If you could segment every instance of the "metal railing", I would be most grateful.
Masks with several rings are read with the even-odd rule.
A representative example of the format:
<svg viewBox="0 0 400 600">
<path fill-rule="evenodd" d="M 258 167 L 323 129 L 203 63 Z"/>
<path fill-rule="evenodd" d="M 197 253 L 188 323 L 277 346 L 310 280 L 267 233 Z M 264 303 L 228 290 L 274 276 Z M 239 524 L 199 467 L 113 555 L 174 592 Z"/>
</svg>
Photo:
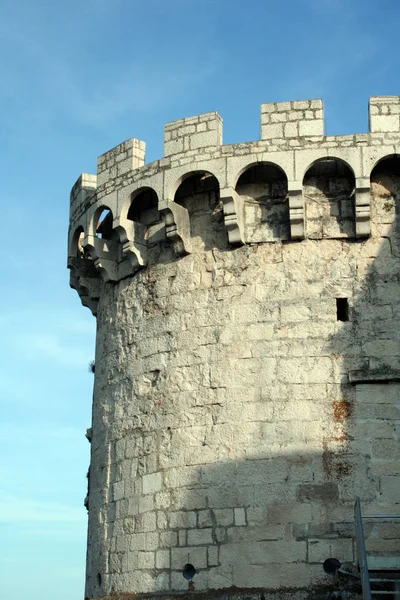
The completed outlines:
<svg viewBox="0 0 400 600">
<path fill-rule="evenodd" d="M 400 514 L 392 514 L 362 515 L 360 501 L 359 497 L 356 497 L 354 509 L 355 532 L 356 542 L 357 565 L 359 569 L 362 587 L 362 594 L 363 600 L 371 600 L 371 594 L 386 594 L 396 596 L 400 595 L 400 589 L 387 590 L 377 589 L 371 591 L 371 582 L 375 584 L 394 583 L 400 583 L 399 579 L 391 579 L 380 576 L 370 579 L 369 575 L 367 558 L 364 534 L 363 520 L 370 519 L 384 519 L 396 520 L 400 519 Z"/>
<path fill-rule="evenodd" d="M 360 573 L 362 588 L 362 594 L 363 600 L 371 600 L 371 591 L 370 584 L 366 551 L 362 518 L 360 502 L 359 497 L 356 497 L 354 509 L 355 532 L 357 561 Z"/>
</svg>

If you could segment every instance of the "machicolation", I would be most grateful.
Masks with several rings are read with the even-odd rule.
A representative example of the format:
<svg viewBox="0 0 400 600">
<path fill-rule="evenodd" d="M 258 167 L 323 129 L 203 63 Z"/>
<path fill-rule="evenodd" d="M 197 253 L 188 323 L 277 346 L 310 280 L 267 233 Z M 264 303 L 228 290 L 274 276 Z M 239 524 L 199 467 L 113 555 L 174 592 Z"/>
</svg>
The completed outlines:
<svg viewBox="0 0 400 600">
<path fill-rule="evenodd" d="M 82 174 L 71 191 L 68 257 L 72 286 L 97 318 L 96 364 L 91 442 L 90 488 L 86 502 L 89 514 L 86 598 L 203 593 L 206 598 L 325 598 L 336 584 L 321 568 L 326 559 L 335 557 L 346 564 L 356 561 L 353 507 L 358 496 L 366 513 L 399 513 L 400 341 L 400 228 L 400 97 L 371 97 L 369 109 L 370 133 L 325 137 L 322 100 L 269 103 L 261 106 L 261 140 L 223 146 L 221 117 L 213 112 L 166 124 L 163 159 L 145 165 L 145 142 L 132 138 L 99 157 L 97 175 Z M 400 566 L 399 522 L 368 522 L 364 528 L 370 564 Z"/>
</svg>

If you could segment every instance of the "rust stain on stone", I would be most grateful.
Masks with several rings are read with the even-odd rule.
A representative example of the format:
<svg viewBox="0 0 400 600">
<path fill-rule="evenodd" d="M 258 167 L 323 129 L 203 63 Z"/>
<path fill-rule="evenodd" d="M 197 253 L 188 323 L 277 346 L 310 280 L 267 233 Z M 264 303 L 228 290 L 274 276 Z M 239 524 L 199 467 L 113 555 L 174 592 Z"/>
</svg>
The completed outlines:
<svg viewBox="0 0 400 600">
<path fill-rule="evenodd" d="M 343 400 L 338 400 L 332 402 L 333 413 L 334 419 L 337 423 L 343 423 L 351 416 L 353 408 L 350 402 Z"/>
</svg>

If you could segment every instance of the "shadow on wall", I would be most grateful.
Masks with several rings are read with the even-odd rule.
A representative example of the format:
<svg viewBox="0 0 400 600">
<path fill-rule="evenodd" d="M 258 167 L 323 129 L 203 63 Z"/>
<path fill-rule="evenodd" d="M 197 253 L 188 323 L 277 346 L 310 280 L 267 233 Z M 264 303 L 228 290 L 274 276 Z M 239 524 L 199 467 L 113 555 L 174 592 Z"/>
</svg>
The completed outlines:
<svg viewBox="0 0 400 600">
<path fill-rule="evenodd" d="M 235 284 L 226 287 L 233 328 L 218 328 L 224 305 L 224 290 L 215 290 L 217 300 L 202 308 L 193 300 L 187 334 L 197 348 L 193 365 L 183 347 L 157 345 L 147 350 L 147 374 L 132 378 L 137 388 L 129 388 L 127 373 L 123 381 L 108 383 L 107 394 L 116 398 L 124 394 L 128 399 L 123 421 L 127 432 L 137 431 L 137 436 L 118 439 L 110 458 L 115 474 L 108 483 L 100 472 L 91 484 L 91 527 L 88 596 L 93 597 L 115 592 L 174 592 L 238 587 L 237 595 L 255 593 L 255 589 L 293 588 L 292 597 L 305 598 L 325 587 L 333 590 L 332 580 L 323 574 L 322 561 L 333 556 L 342 561 L 354 561 L 353 505 L 357 494 L 366 513 L 398 512 L 398 479 L 400 460 L 398 447 L 400 348 L 399 264 L 400 158 L 381 161 L 372 172 L 372 237 L 364 242 L 330 239 L 264 247 L 245 247 L 225 255 L 227 260 L 245 265 L 263 255 L 262 279 L 244 284 L 245 268 L 240 270 Z M 399 529 L 393 524 L 366 523 L 367 550 L 375 556 L 400 555 Z M 105 518 L 112 549 L 98 538 L 104 515 L 99 509 L 107 482 L 114 497 Z M 208 245 L 206 228 L 196 226 L 196 216 L 206 210 L 202 200 L 192 209 L 192 235 Z M 209 183 L 206 178 L 196 183 L 200 188 Z M 342 183 L 348 195 L 352 186 Z M 256 296 L 246 295 L 251 286 Z M 179 337 L 169 336 L 172 345 Z M 115 415 L 106 415 L 113 424 Z"/>
<path fill-rule="evenodd" d="M 187 209 L 189 214 L 191 231 L 190 230 L 191 237 L 194 243 L 194 250 L 209 250 L 213 248 L 220 250 L 229 249 L 228 238 L 224 223 L 222 204 L 220 200 L 220 192 L 218 180 L 211 174 L 207 172 L 195 172 L 186 177 L 177 189 L 174 200 L 178 204 Z"/>
<path fill-rule="evenodd" d="M 246 242 L 251 243 L 258 243 L 290 239 L 288 191 L 288 184 L 286 175 L 280 168 L 273 164 L 261 162 L 247 168 L 240 176 L 236 185 L 236 191 L 244 200 L 244 218 L 246 225 Z"/>
</svg>

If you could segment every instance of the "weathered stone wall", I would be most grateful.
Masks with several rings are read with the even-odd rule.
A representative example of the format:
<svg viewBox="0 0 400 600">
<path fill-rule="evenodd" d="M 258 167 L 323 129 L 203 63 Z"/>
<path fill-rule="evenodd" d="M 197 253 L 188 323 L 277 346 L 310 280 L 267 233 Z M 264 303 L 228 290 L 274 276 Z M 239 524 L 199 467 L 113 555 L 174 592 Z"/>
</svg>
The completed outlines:
<svg viewBox="0 0 400 600">
<path fill-rule="evenodd" d="M 303 598 L 328 582 L 320 565 L 328 556 L 351 562 L 354 558 L 353 503 L 358 494 L 365 512 L 398 512 L 400 459 L 398 450 L 400 358 L 399 331 L 399 269 L 400 159 L 395 156 L 400 132 L 379 133 L 386 130 L 379 120 L 379 132 L 347 137 L 349 144 L 338 143 L 329 152 L 321 130 L 321 101 L 288 103 L 287 111 L 297 109 L 296 120 L 275 105 L 263 105 L 263 125 L 294 123 L 305 135 L 320 134 L 318 139 L 297 138 L 299 149 L 279 151 L 256 141 L 251 145 L 220 146 L 220 118 L 212 113 L 166 126 L 168 152 L 176 151 L 180 135 L 189 160 L 171 158 L 121 173 L 99 185 L 92 196 L 74 188 L 69 252 L 72 282 L 97 317 L 96 371 L 93 410 L 86 596 L 92 598 L 116 594 L 173 593 L 238 588 L 244 595 L 261 588 L 267 593 L 291 587 L 291 597 Z M 393 524 L 371 524 L 366 527 L 367 547 L 373 556 L 399 555 L 399 532 Z M 113 225 L 109 238 L 100 237 L 96 214 L 104 205 L 111 210 Z M 193 565 L 197 573 L 188 581 L 184 576 L 185 565 Z M 379 105 L 379 116 L 387 114 L 375 98 L 370 108 Z M 265 129 L 263 136 L 271 139 L 272 129 Z M 81 179 L 89 189 L 94 179 Z M 285 113 L 286 121 L 271 118 Z"/>
</svg>

